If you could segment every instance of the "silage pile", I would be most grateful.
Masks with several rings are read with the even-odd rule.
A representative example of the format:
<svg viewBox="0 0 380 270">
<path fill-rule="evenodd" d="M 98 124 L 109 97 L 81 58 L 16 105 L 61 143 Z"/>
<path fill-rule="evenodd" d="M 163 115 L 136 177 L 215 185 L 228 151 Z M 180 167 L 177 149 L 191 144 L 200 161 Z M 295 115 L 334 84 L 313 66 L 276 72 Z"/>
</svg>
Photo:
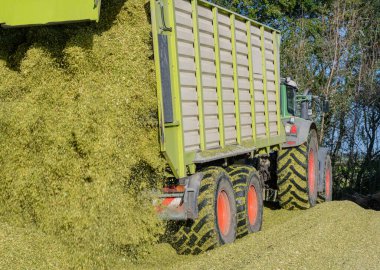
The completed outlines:
<svg viewBox="0 0 380 270">
<path fill-rule="evenodd" d="M 265 270 L 296 269 L 379 269 L 380 263 L 380 213 L 372 210 L 366 210 L 351 202 L 344 201 L 338 202 L 325 203 L 305 211 L 291 211 L 265 208 L 264 213 L 264 221 L 262 231 L 247 236 L 237 241 L 233 244 L 224 246 L 198 256 L 179 256 L 167 245 L 158 246 L 156 254 L 143 265 L 137 269 L 156 269 L 158 265 L 162 269 L 232 269 L 261 269 Z"/>
<path fill-rule="evenodd" d="M 100 24 L 86 24 L 6 30 L 0 30 L 0 218 L 13 226 L 36 227 L 41 231 L 62 241 L 75 256 L 73 265 L 88 267 L 110 265 L 112 257 L 132 259 L 147 252 L 161 230 L 151 208 L 151 200 L 147 192 L 155 187 L 162 174 L 164 163 L 160 157 L 158 148 L 154 67 L 147 0 L 104 0 Z"/>
<path fill-rule="evenodd" d="M 68 248 L 53 236 L 47 235 L 31 227 L 25 228 L 18 228 L 4 223 L 0 223 L 0 269 L 4 270 L 9 269 L 66 269 L 70 267 L 75 267 L 71 263 L 74 256 L 69 252 Z"/>
</svg>

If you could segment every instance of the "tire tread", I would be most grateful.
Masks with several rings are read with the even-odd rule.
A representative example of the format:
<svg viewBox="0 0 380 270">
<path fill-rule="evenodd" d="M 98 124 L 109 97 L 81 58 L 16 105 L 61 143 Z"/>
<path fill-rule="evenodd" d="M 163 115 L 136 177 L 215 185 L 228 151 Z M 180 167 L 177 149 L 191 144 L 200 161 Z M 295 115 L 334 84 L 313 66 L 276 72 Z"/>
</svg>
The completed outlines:
<svg viewBox="0 0 380 270">
<path fill-rule="evenodd" d="M 216 189 L 215 178 L 222 173 L 226 174 L 225 170 L 219 167 L 208 167 L 204 172 L 204 174 L 199 191 L 198 202 L 198 210 L 199 212 L 197 220 L 193 221 L 188 221 L 175 226 L 175 229 L 173 229 L 169 238 L 172 245 L 177 251 L 178 254 L 186 255 L 191 254 L 195 255 L 212 249 L 220 245 L 214 225 L 215 215 L 213 203 L 214 199 L 213 197 Z"/>
<path fill-rule="evenodd" d="M 307 190 L 308 190 L 308 185 L 306 176 L 307 174 L 307 146 L 304 144 L 297 147 L 290 148 L 280 151 L 278 163 L 278 185 L 279 191 L 278 195 L 280 204 L 282 208 L 290 210 L 295 209 L 306 209 L 310 208 Z"/>
</svg>

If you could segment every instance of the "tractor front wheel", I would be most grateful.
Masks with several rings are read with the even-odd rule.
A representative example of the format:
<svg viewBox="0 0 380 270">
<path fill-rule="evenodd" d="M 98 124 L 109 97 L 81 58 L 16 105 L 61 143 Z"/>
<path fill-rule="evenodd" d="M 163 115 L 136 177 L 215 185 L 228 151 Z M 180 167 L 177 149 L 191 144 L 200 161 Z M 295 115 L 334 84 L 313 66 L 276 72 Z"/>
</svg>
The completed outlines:
<svg viewBox="0 0 380 270">
<path fill-rule="evenodd" d="M 307 142 L 299 146 L 285 149 L 280 152 L 278 162 L 278 175 L 279 201 L 282 208 L 291 210 L 294 209 L 307 209 L 316 205 L 317 199 L 317 190 L 318 192 L 317 181 L 319 172 L 318 161 L 318 142 L 316 130 L 311 129 L 308 138 Z"/>
<path fill-rule="evenodd" d="M 318 193 L 318 201 L 321 202 L 325 202 L 332 201 L 333 185 L 333 178 L 332 170 L 331 159 L 329 155 L 326 155 L 326 156 L 322 162 L 323 162 L 321 176 L 321 180 L 319 180 L 324 182 L 324 187 L 323 192 Z"/>
</svg>

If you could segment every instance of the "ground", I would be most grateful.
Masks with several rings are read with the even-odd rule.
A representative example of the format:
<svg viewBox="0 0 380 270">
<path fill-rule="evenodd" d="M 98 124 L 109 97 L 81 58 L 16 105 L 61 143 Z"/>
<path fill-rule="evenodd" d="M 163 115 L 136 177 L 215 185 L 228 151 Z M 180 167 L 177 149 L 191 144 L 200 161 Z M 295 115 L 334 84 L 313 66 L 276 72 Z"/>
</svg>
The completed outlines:
<svg viewBox="0 0 380 270">
<path fill-rule="evenodd" d="M 353 203 L 344 201 L 327 203 L 306 211 L 289 211 L 266 207 L 264 214 L 264 224 L 261 232 L 250 235 L 238 240 L 234 244 L 228 245 L 198 256 L 180 256 L 166 243 L 156 244 L 151 252 L 141 260 L 132 262 L 126 257 L 120 257 L 117 263 L 112 265 L 112 268 L 129 269 L 271 269 L 378 269 L 380 265 L 380 212 L 364 209 Z M 64 246 L 53 238 L 33 229 L 15 228 L 3 223 L 0 226 L 0 269 L 19 269 L 62 269 L 77 268 L 71 263 L 73 254 L 68 253 Z"/>
</svg>

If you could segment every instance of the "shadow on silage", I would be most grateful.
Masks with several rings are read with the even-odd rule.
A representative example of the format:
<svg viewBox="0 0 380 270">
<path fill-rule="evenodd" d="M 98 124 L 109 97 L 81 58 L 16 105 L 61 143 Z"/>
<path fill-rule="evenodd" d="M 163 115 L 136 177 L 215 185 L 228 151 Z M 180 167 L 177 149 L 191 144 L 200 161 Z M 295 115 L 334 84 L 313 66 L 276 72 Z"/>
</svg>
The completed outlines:
<svg viewBox="0 0 380 270">
<path fill-rule="evenodd" d="M 264 206 L 272 210 L 281 210 L 281 208 L 278 202 L 273 202 L 265 201 L 264 204 Z"/>
<path fill-rule="evenodd" d="M 9 69 L 16 71 L 20 71 L 20 65 L 27 52 L 32 46 L 41 48 L 54 58 L 57 64 L 62 68 L 68 67 L 65 58 L 64 50 L 68 42 L 73 46 L 77 46 L 85 50 L 91 50 L 93 45 L 93 39 L 94 35 L 100 35 L 111 28 L 124 5 L 128 0 L 107 0 L 102 2 L 102 6 L 99 23 L 88 22 L 76 23 L 65 25 L 60 25 L 40 26 L 19 28 L 7 29 L 0 28 L 0 60 L 5 60 Z"/>
</svg>

